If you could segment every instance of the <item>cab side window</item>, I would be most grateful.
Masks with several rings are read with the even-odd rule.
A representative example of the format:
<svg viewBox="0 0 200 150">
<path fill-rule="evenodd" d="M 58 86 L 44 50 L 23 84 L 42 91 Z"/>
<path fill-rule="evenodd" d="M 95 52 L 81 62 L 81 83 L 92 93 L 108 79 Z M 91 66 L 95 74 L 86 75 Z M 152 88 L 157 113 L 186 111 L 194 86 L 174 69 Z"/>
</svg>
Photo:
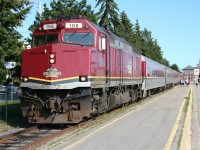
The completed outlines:
<svg viewBox="0 0 200 150">
<path fill-rule="evenodd" d="M 104 51 L 106 48 L 106 38 L 102 36 L 99 36 L 99 51 Z"/>
</svg>

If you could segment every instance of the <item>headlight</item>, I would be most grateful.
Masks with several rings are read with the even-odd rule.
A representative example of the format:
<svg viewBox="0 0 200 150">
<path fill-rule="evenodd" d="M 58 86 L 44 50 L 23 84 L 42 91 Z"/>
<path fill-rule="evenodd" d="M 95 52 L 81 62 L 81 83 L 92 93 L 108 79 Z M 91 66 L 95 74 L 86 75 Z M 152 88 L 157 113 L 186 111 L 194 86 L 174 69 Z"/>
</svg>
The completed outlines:
<svg viewBox="0 0 200 150">
<path fill-rule="evenodd" d="M 24 79 L 24 82 L 27 82 L 28 80 L 28 78 L 26 76 Z"/>
<path fill-rule="evenodd" d="M 29 78 L 27 77 L 21 77 L 21 81 L 24 82 L 28 82 Z"/>
<path fill-rule="evenodd" d="M 52 64 L 56 61 L 54 59 L 50 59 L 50 63 Z"/>
<path fill-rule="evenodd" d="M 55 56 L 55 54 L 50 54 L 50 58 L 54 58 Z"/>
<path fill-rule="evenodd" d="M 79 82 L 87 82 L 88 81 L 88 77 L 86 76 L 79 76 Z"/>
</svg>

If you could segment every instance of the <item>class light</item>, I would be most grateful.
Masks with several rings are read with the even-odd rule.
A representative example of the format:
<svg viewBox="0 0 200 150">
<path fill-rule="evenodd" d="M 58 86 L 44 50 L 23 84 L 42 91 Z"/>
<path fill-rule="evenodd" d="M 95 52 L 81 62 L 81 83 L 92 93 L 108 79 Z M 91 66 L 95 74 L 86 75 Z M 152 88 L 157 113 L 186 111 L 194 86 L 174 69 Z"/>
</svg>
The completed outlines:
<svg viewBox="0 0 200 150">
<path fill-rule="evenodd" d="M 40 33 L 42 31 L 42 27 L 39 27 L 38 30 Z"/>
<path fill-rule="evenodd" d="M 84 27 L 85 30 L 88 30 L 89 29 L 89 25 L 86 24 Z"/>
</svg>

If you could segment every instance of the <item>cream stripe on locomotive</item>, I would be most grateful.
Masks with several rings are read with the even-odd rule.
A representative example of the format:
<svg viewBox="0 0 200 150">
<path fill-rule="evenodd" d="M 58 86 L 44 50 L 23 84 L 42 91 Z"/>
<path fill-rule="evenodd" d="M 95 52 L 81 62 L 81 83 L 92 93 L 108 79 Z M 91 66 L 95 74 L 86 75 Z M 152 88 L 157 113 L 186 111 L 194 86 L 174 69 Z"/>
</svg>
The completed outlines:
<svg viewBox="0 0 200 150">
<path fill-rule="evenodd" d="M 60 79 L 50 80 L 38 78 L 33 77 L 29 77 L 29 80 L 32 81 L 46 82 L 49 83 L 61 82 L 73 80 L 79 80 L 79 76 L 75 76 L 75 77 L 66 78 Z M 114 77 L 98 76 L 88 76 L 88 80 L 93 81 L 91 80 L 98 79 L 103 79 L 118 80 L 131 80 L 138 79 L 142 79 L 142 77 Z"/>
</svg>

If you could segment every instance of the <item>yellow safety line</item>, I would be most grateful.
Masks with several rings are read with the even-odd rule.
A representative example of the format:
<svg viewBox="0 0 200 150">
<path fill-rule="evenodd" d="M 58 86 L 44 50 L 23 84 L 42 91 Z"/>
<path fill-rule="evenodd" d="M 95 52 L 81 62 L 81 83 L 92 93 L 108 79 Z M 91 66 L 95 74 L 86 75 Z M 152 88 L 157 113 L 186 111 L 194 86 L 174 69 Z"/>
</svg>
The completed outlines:
<svg viewBox="0 0 200 150">
<path fill-rule="evenodd" d="M 184 97 L 184 99 L 178 113 L 178 115 L 176 119 L 175 123 L 168 139 L 168 141 L 165 146 L 164 149 L 165 150 L 170 150 L 172 143 L 178 128 L 180 120 L 181 120 L 181 116 L 182 114 L 183 108 L 185 104 L 186 99 Z M 187 94 L 188 94 L 190 89 L 189 87 Z"/>
<path fill-rule="evenodd" d="M 191 129 L 190 131 L 191 127 L 191 119 L 192 105 L 192 101 L 193 97 L 192 96 L 193 88 L 191 88 L 191 92 L 190 95 L 191 95 L 190 97 L 188 109 L 185 120 L 183 128 L 181 141 L 180 148 L 181 149 L 191 150 L 191 135 L 190 137 Z"/>
</svg>

